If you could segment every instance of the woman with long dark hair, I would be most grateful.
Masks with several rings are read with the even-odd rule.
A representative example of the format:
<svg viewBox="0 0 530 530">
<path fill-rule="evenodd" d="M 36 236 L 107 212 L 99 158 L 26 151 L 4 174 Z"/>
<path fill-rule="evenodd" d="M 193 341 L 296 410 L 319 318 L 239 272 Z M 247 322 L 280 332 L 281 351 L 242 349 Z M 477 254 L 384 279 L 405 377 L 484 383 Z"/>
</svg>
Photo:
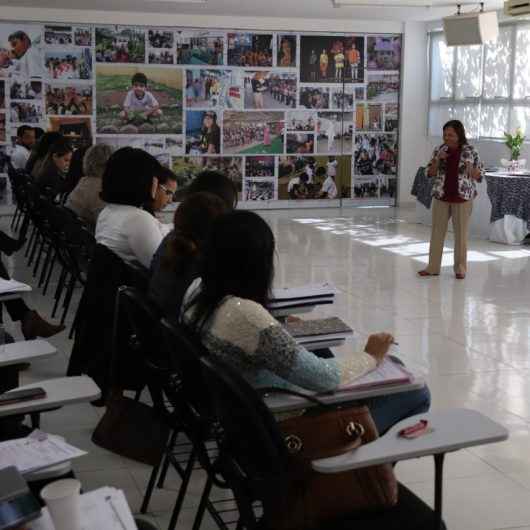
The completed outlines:
<svg viewBox="0 0 530 530">
<path fill-rule="evenodd" d="M 66 179 L 73 153 L 73 149 L 69 141 L 66 138 L 62 137 L 52 144 L 36 176 L 36 182 L 42 192 L 52 197 L 71 191 L 68 181 Z"/>
<path fill-rule="evenodd" d="M 220 153 L 220 146 L 221 134 L 219 125 L 217 123 L 217 116 L 215 112 L 208 111 L 204 113 L 203 122 L 203 126 L 201 130 L 200 149 L 202 153 L 209 154 L 216 154 Z"/>
<path fill-rule="evenodd" d="M 370 336 L 363 352 L 352 353 L 350 357 L 340 360 L 333 358 L 320 358 L 299 345 L 294 339 L 267 310 L 274 273 L 275 240 L 271 229 L 261 217 L 251 211 L 234 211 L 223 215 L 216 220 L 204 251 L 200 277 L 189 287 L 183 303 L 182 320 L 201 337 L 203 343 L 211 353 L 240 370 L 243 376 L 255 387 L 282 386 L 320 392 L 333 390 L 343 383 L 349 382 L 377 366 L 385 357 L 393 338 L 390 334 L 382 333 Z M 380 433 L 384 432 L 393 424 L 409 415 L 424 412 L 429 408 L 430 398 L 428 388 L 392 396 L 392 400 L 374 398 L 367 403 Z"/>
<path fill-rule="evenodd" d="M 467 244 L 469 220 L 472 212 L 473 199 L 477 196 L 476 183 L 482 180 L 483 174 L 483 167 L 476 149 L 468 143 L 463 124 L 457 120 L 451 120 L 444 125 L 443 130 L 444 143 L 435 149 L 432 157 L 427 167 L 427 175 L 433 179 L 432 196 L 432 227 L 429 256 L 429 262 L 427 268 L 418 272 L 421 277 L 436 276 L 440 275 L 443 248 L 449 220 L 452 217 L 454 236 L 454 271 L 456 279 L 464 279 L 467 271 Z"/>
</svg>

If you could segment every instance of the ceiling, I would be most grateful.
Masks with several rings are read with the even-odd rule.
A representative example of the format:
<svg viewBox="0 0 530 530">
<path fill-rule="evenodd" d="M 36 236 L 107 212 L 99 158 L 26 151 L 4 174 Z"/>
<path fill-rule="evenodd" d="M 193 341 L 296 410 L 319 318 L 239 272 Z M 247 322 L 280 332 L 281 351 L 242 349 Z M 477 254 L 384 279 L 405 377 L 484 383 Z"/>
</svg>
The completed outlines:
<svg viewBox="0 0 530 530">
<path fill-rule="evenodd" d="M 434 0 L 434 3 L 447 5 L 452 3 L 455 7 L 433 8 L 354 7 L 333 7 L 331 0 L 208 0 L 207 5 L 170 0 L 92 0 L 88 2 L 84 0 L 0 0 L 0 6 L 61 9 L 89 9 L 107 11 L 141 12 L 195 15 L 196 14 L 216 16 L 259 16 L 289 18 L 337 19 L 390 20 L 394 21 L 421 20 L 435 20 L 456 12 L 457 0 L 453 2 L 446 0 Z M 502 8 L 503 0 L 485 0 L 485 8 L 489 10 Z M 466 8 L 466 10 L 474 9 L 478 4 Z M 464 4 L 470 0 L 460 0 Z M 408 0 L 402 0 L 405 5 Z"/>
</svg>

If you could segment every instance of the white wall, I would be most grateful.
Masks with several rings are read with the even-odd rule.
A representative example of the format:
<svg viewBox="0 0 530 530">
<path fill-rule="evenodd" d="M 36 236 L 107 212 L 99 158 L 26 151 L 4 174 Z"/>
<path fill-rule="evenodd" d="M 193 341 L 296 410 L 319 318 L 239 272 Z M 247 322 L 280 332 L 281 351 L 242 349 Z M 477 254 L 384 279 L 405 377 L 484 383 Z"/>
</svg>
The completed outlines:
<svg viewBox="0 0 530 530">
<path fill-rule="evenodd" d="M 402 79 L 400 129 L 400 141 L 398 205 L 402 206 L 414 202 L 415 198 L 410 193 L 415 174 L 419 166 L 424 164 L 428 151 L 427 126 L 428 114 L 429 76 L 427 56 L 428 52 L 428 43 L 426 25 L 422 22 L 406 22 L 404 29 L 404 38 Z"/>
</svg>

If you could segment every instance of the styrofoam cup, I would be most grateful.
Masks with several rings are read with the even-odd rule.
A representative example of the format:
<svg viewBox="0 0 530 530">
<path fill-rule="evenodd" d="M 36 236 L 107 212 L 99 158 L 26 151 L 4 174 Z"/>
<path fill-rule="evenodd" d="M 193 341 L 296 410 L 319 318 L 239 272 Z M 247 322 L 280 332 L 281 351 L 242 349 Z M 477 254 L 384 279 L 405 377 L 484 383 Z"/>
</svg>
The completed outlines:
<svg viewBox="0 0 530 530">
<path fill-rule="evenodd" d="M 52 520 L 56 530 L 81 530 L 81 521 L 79 501 L 81 484 L 77 479 L 62 479 L 49 484 L 42 489 L 40 494 L 47 506 Z"/>
</svg>

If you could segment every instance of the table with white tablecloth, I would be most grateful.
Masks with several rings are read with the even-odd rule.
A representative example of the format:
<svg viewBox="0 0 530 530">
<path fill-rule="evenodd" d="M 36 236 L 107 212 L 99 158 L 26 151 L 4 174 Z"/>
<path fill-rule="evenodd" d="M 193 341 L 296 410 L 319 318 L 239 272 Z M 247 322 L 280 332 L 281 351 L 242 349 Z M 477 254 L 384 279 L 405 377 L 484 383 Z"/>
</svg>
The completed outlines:
<svg viewBox="0 0 530 530">
<path fill-rule="evenodd" d="M 530 231 L 530 176 L 518 175 L 511 175 L 506 172 L 487 172 L 484 179 L 477 184 L 477 196 L 474 200 L 469 229 L 470 236 L 475 238 L 484 239 L 506 244 L 521 244 Z M 430 193 L 432 186 L 432 182 L 420 168 L 415 178 L 412 194 L 417 197 L 416 208 L 416 217 L 418 223 L 431 226 L 432 220 Z M 453 230 L 451 224 L 448 230 Z"/>
</svg>

